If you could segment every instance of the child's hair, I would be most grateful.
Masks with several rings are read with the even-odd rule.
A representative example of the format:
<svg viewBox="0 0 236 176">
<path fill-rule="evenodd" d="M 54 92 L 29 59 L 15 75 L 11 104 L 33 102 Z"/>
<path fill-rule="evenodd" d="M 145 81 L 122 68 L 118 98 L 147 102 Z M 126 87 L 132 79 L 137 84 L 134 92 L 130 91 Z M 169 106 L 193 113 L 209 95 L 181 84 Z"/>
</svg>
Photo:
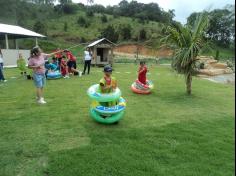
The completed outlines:
<svg viewBox="0 0 236 176">
<path fill-rule="evenodd" d="M 36 47 L 33 48 L 30 53 L 32 58 L 34 56 L 35 56 L 40 52 L 40 48 L 36 46 Z"/>
<path fill-rule="evenodd" d="M 145 63 L 145 61 L 140 61 L 140 65 L 144 65 Z"/>
</svg>

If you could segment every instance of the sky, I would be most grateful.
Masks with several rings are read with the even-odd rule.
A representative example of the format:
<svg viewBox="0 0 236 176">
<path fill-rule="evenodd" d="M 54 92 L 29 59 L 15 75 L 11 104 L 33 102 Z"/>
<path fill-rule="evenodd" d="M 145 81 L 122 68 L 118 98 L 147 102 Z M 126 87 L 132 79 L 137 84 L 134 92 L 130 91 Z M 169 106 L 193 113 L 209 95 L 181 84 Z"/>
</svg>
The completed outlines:
<svg viewBox="0 0 236 176">
<path fill-rule="evenodd" d="M 230 4 L 235 4 L 234 0 L 135 0 L 142 3 L 152 3 L 150 2 L 158 3 L 160 7 L 167 11 L 170 9 L 174 9 L 175 11 L 175 17 L 174 19 L 184 24 L 186 23 L 187 19 L 188 16 L 193 12 L 199 12 L 205 10 L 210 10 L 218 8 L 223 8 L 225 5 Z M 122 0 L 94 0 L 94 4 L 102 4 L 103 6 L 112 5 L 116 5 Z M 80 2 L 86 4 L 88 0 L 73 0 L 73 2 L 78 3 Z M 128 0 L 129 2 L 132 0 Z"/>
</svg>

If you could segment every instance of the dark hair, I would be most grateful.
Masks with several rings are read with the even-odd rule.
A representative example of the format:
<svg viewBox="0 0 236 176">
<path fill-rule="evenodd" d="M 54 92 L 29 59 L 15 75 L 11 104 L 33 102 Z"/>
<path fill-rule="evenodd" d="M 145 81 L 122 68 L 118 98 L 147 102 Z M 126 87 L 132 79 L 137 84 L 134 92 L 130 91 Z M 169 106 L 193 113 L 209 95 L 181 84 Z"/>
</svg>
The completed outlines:
<svg viewBox="0 0 236 176">
<path fill-rule="evenodd" d="M 140 61 L 140 65 L 146 64 L 145 63 L 145 61 Z"/>
<path fill-rule="evenodd" d="M 40 52 L 40 48 L 39 47 L 35 47 L 31 50 L 30 55 L 31 53 L 31 57 L 35 56 Z"/>
</svg>

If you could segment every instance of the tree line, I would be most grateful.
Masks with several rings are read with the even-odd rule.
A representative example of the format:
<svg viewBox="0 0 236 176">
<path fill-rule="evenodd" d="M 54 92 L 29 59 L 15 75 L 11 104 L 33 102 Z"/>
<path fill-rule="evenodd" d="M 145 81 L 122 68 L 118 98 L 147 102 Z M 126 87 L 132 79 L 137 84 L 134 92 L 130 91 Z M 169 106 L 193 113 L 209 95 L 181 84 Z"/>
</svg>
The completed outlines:
<svg viewBox="0 0 236 176">
<path fill-rule="evenodd" d="M 219 46 L 226 47 L 226 48 L 230 47 L 234 47 L 235 39 L 235 10 L 233 5 L 228 5 L 221 9 L 215 9 L 211 11 L 207 12 L 203 12 L 193 13 L 187 18 L 187 25 L 194 27 L 197 16 L 202 15 L 200 14 L 205 13 L 208 15 L 209 19 L 209 25 L 206 31 L 206 33 L 205 37 L 213 42 Z"/>
</svg>

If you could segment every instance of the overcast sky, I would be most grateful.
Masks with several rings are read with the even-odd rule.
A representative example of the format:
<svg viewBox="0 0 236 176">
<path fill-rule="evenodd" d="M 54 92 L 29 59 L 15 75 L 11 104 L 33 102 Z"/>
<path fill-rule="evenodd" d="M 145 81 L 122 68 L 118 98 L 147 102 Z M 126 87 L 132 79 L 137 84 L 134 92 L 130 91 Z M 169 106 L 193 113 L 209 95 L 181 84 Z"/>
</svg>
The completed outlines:
<svg viewBox="0 0 236 176">
<path fill-rule="evenodd" d="M 198 12 L 203 10 L 219 8 L 223 8 L 225 5 L 230 4 L 235 4 L 234 1 L 235 0 L 136 0 L 139 2 L 144 3 L 148 3 L 153 2 L 158 3 L 160 7 L 161 7 L 165 10 L 174 9 L 175 11 L 175 16 L 176 14 L 175 20 L 182 22 L 183 24 L 186 23 L 186 20 L 189 15 L 193 12 Z M 103 6 L 112 5 L 116 5 L 122 0 L 94 0 L 94 3 L 97 4 L 102 4 Z M 87 0 L 74 0 L 72 1 L 77 3 L 80 2 L 86 4 L 87 2 Z M 128 0 L 129 2 L 132 0 Z"/>
</svg>

